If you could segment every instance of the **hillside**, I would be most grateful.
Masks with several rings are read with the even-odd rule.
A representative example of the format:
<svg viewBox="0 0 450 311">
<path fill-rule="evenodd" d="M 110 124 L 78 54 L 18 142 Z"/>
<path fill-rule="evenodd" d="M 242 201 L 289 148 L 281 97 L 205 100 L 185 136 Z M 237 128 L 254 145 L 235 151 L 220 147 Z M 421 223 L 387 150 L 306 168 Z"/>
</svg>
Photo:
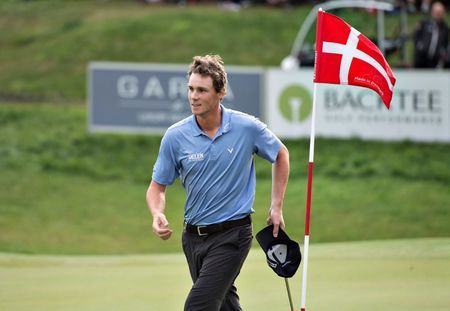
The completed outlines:
<svg viewBox="0 0 450 311">
<path fill-rule="evenodd" d="M 180 6 L 146 5 L 141 1 L 132 0 L 114 1 L 71 1 L 43 0 L 37 1 L 5 0 L 0 2 L 0 47 L 0 100 L 15 101 L 48 101 L 64 103 L 85 101 L 86 87 L 86 69 L 90 61 L 118 61 L 148 63 L 189 63 L 193 55 L 212 53 L 222 54 L 226 64 L 253 66 L 279 66 L 283 58 L 289 54 L 298 30 L 312 6 L 280 8 L 253 6 L 234 12 L 225 11 L 212 4 L 208 6 Z M 370 14 L 341 10 L 337 13 L 369 37 L 375 37 L 376 16 Z M 399 36 L 399 15 L 388 15 L 386 19 L 386 37 Z M 415 23 L 422 17 L 412 14 L 408 17 L 409 33 L 413 30 Z M 399 65 L 399 54 L 388 56 L 392 66 Z M 314 33 L 310 33 L 310 41 L 313 42 Z M 411 45 L 409 49 L 411 61 Z"/>
</svg>

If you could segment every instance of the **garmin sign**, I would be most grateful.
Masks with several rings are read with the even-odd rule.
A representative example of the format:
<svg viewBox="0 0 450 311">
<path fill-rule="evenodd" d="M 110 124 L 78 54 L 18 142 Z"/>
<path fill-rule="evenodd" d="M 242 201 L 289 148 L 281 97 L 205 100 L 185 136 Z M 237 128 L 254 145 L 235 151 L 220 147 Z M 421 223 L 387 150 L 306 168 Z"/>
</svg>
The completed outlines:
<svg viewBox="0 0 450 311">
<path fill-rule="evenodd" d="M 163 133 L 169 126 L 191 114 L 187 96 L 187 66 L 167 65 L 155 65 L 120 63 L 93 62 L 89 66 L 89 127 L 90 131 Z M 262 83 L 263 71 L 256 68 L 244 68 L 228 67 L 228 85 L 227 94 L 222 103 L 229 108 L 239 110 L 261 118 L 262 90 Z"/>
<path fill-rule="evenodd" d="M 437 141 L 450 142 L 450 75 L 446 72 L 403 70 L 396 70 L 397 83 L 395 87 L 390 110 L 387 110 L 376 93 L 364 88 L 339 85 L 323 84 L 318 84 L 316 98 L 317 109 L 316 130 L 317 135 L 324 137 L 345 138 L 358 137 L 363 139 L 390 140 Z M 313 93 L 312 70 L 291 71 L 269 70 L 266 76 L 266 83 L 271 86 L 267 91 L 267 121 L 270 128 L 281 137 L 290 138 L 308 137 L 310 132 L 310 125 Z"/>
</svg>

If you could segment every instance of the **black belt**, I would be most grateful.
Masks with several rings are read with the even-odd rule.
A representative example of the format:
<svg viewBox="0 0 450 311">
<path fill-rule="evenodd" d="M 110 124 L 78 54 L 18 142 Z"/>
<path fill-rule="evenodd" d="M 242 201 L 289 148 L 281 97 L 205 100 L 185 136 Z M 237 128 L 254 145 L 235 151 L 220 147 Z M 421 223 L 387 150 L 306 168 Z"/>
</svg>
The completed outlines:
<svg viewBox="0 0 450 311">
<path fill-rule="evenodd" d="M 227 221 L 220 223 L 208 225 L 192 225 L 185 223 L 184 227 L 187 232 L 196 234 L 199 236 L 204 236 L 215 233 L 221 232 L 231 228 L 246 225 L 251 223 L 251 216 L 249 215 L 243 218 L 235 220 Z"/>
</svg>

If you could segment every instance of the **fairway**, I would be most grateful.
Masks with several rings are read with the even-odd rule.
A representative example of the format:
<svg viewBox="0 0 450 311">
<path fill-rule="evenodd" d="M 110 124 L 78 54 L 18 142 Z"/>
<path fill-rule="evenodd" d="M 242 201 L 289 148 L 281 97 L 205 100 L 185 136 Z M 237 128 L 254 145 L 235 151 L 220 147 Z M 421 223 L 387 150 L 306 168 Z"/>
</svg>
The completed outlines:
<svg viewBox="0 0 450 311">
<path fill-rule="evenodd" d="M 157 255 L 94 256 L 47 256 L 0 254 L 0 310 L 10 311 L 31 310 L 37 311 L 64 310 L 182 310 L 183 302 L 191 284 L 183 254 Z M 441 238 L 319 244 L 311 244 L 310 252 L 307 310 L 363 310 L 367 311 L 376 310 L 408 311 L 421 310 L 448 310 L 450 286 L 450 238 Z M 267 267 L 263 253 L 257 248 L 253 248 L 238 280 L 238 286 L 244 310 L 290 310 L 283 279 L 279 278 Z M 301 267 L 297 274 L 290 282 L 295 306 L 299 310 L 300 300 Z"/>
</svg>

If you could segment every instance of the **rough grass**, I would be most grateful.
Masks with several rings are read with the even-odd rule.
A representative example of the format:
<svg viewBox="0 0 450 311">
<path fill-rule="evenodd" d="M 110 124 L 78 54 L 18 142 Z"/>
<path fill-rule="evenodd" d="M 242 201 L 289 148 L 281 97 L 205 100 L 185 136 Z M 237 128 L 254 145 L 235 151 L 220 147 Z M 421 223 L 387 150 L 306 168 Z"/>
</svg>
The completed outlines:
<svg viewBox="0 0 450 311">
<path fill-rule="evenodd" d="M 0 128 L 3 135 L 0 136 L 0 168 L 24 168 L 49 172 L 62 172 L 91 177 L 95 179 L 128 179 L 139 182 L 147 182 L 159 148 L 160 136 L 101 134 L 89 135 L 86 130 L 87 126 L 86 107 L 79 105 L 27 105 L 1 104 L 0 109 Z M 365 177 L 395 177 L 411 180 L 450 183 L 450 168 L 448 164 L 449 144 L 442 143 L 382 142 L 370 142 L 358 140 L 345 140 L 319 139 L 316 145 L 316 164 L 315 174 L 338 178 Z M 285 141 L 290 151 L 292 170 L 291 178 L 303 178 L 306 174 L 309 143 L 307 139 Z M 257 158 L 257 177 L 262 178 L 270 178 L 271 174 L 270 168 L 264 161 Z"/>
<path fill-rule="evenodd" d="M 158 149 L 160 137 L 131 135 L 91 135 L 86 132 L 86 112 L 84 106 L 32 105 L 0 105 L 0 251 L 32 253 L 70 254 L 95 254 L 175 252 L 180 251 L 179 240 L 183 218 L 184 191 L 178 182 L 168 189 L 167 214 L 175 233 L 174 239 L 162 244 L 151 234 L 151 218 L 146 206 L 144 197 Z M 312 226 L 312 240 L 316 242 L 398 238 L 450 236 L 450 229 L 448 225 L 450 200 L 449 185 L 450 168 L 447 161 L 450 148 L 449 144 L 431 144 L 364 142 L 357 140 L 347 141 L 317 139 L 316 145 L 316 164 L 313 197 Z M 285 199 L 285 216 L 289 231 L 298 239 L 302 239 L 306 187 L 307 141 L 286 141 L 290 151 L 292 172 Z M 257 159 L 257 193 L 255 203 L 255 230 L 263 227 L 269 205 L 271 187 L 270 164 Z"/>
</svg>

